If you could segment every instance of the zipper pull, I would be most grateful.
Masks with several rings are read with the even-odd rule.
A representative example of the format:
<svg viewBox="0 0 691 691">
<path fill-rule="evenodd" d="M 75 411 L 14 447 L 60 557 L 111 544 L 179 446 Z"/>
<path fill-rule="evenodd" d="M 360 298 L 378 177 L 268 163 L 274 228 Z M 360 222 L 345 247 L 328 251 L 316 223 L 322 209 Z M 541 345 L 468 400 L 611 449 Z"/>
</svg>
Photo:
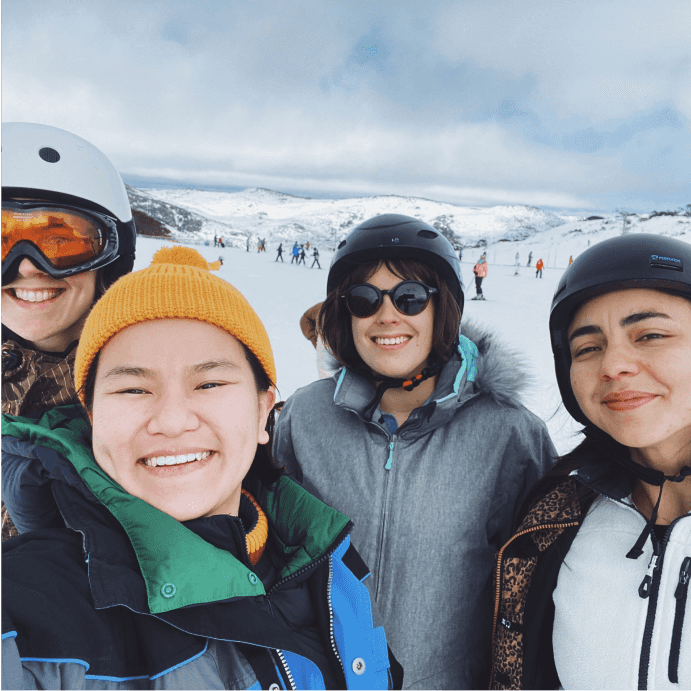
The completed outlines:
<svg viewBox="0 0 691 691">
<path fill-rule="evenodd" d="M 678 584 L 674 595 L 677 600 L 685 599 L 691 574 L 691 557 L 686 557 L 683 562 L 680 571 Z"/>
<path fill-rule="evenodd" d="M 652 583 L 652 575 L 656 567 L 658 559 L 657 555 L 653 554 L 647 570 L 647 572 L 638 590 L 639 596 L 644 599 L 649 597 Z"/>
<path fill-rule="evenodd" d="M 390 453 L 386 463 L 385 468 L 386 470 L 390 470 L 392 466 L 393 456 L 394 441 L 392 440 L 389 445 Z"/>
</svg>

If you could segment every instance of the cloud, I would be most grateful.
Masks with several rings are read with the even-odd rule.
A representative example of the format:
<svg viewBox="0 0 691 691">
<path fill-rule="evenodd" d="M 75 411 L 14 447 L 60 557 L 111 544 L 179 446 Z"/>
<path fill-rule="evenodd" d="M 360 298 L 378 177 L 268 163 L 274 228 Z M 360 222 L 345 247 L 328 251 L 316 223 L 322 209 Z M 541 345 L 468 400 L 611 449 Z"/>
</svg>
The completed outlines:
<svg viewBox="0 0 691 691">
<path fill-rule="evenodd" d="M 538 0 L 489 3 L 476 1 L 349 3 L 303 0 L 290 3 L 212 0 L 84 2 L 74 0 L 5 0 L 3 7 L 3 119 L 37 121 L 74 131 L 102 148 L 123 172 L 219 184 L 274 186 L 317 193 L 412 193 L 477 204 L 525 203 L 564 207 L 619 206 L 623 198 L 639 203 L 687 202 L 691 192 L 691 49 L 685 33 L 687 2 L 574 2 Z"/>
</svg>

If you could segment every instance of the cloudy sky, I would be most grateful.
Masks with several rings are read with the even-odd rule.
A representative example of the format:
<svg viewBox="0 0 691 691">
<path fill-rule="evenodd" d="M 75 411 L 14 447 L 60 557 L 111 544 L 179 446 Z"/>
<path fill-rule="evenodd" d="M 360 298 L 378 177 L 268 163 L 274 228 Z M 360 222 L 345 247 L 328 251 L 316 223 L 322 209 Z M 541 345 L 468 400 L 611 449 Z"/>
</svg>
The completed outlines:
<svg viewBox="0 0 691 691">
<path fill-rule="evenodd" d="M 470 205 L 525 204 L 562 209 L 625 210 L 668 209 L 691 203 L 691 4 L 686 0 L 507 0 L 397 1 L 302 0 L 2 0 L 2 119 L 40 122 L 67 129 L 93 142 L 112 159 L 127 181 L 168 180 L 193 186 L 264 187 L 313 196 L 412 195 Z"/>
</svg>

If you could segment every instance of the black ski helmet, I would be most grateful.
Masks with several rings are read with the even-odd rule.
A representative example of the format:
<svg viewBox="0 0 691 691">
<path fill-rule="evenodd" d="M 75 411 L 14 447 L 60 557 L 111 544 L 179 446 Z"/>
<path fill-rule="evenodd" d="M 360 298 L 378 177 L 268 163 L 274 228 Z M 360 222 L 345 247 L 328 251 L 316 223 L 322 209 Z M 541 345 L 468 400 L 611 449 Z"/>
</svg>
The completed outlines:
<svg viewBox="0 0 691 691">
<path fill-rule="evenodd" d="M 76 207 L 107 214 L 115 219 L 118 239 L 117 258 L 102 268 L 102 279 L 105 287 L 132 270 L 135 256 L 136 231 L 126 190 L 121 178 L 111 161 L 94 145 L 72 133 L 58 128 L 34 123 L 12 122 L 2 124 L 2 199 L 35 198 L 49 202 L 68 204 Z M 22 258 L 18 257 L 3 266 L 3 282 L 10 282 Z"/>
<path fill-rule="evenodd" d="M 449 287 L 462 312 L 464 304 L 463 287 L 459 260 L 450 243 L 441 233 L 428 224 L 416 218 L 398 214 L 384 214 L 372 218 L 358 225 L 338 246 L 333 256 L 327 280 L 327 292 L 333 291 L 355 266 L 382 259 L 411 259 L 427 264 L 436 270 Z"/>
<path fill-rule="evenodd" d="M 578 257 L 565 271 L 557 287 L 552 302 L 549 326 L 557 380 L 564 405 L 575 419 L 585 425 L 591 424 L 578 405 L 570 383 L 571 354 L 567 334 L 568 327 L 578 308 L 589 299 L 616 290 L 631 288 L 663 290 L 691 299 L 691 244 L 664 236 L 649 234 L 632 234 L 603 241 L 591 247 Z"/>
</svg>

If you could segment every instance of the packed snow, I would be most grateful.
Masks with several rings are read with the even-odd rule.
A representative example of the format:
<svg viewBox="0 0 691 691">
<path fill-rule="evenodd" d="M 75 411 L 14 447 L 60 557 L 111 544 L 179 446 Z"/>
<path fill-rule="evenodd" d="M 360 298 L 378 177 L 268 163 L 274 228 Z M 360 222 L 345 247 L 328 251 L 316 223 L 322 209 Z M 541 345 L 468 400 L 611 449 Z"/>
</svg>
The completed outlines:
<svg viewBox="0 0 691 691">
<path fill-rule="evenodd" d="M 380 213 L 399 213 L 418 217 L 435 226 L 462 250 L 462 269 L 466 291 L 464 320 L 482 325 L 521 355 L 532 378 L 522 400 L 526 406 L 545 421 L 560 454 L 572 449 L 579 441 L 578 426 L 561 405 L 550 345 L 548 323 L 552 295 L 570 257 L 575 258 L 593 244 L 626 232 L 649 232 L 691 241 L 691 205 L 675 214 L 654 212 L 624 217 L 618 213 L 579 216 L 553 213 L 530 207 L 469 208 L 409 197 L 377 197 L 342 200 L 305 199 L 260 188 L 231 193 L 183 189 L 129 190 L 172 207 L 175 214 L 185 209 L 204 220 L 194 233 L 173 231 L 171 240 L 138 237 L 136 269 L 147 267 L 156 249 L 174 244 L 193 245 L 209 262 L 224 257 L 224 263 L 218 274 L 238 288 L 258 313 L 268 331 L 276 361 L 280 396 L 283 400 L 318 377 L 314 347 L 302 335 L 298 320 L 308 308 L 325 298 L 327 272 L 335 245 L 357 224 Z M 472 268 L 482 252 L 486 252 L 490 275 L 482 283 L 486 301 L 472 301 L 475 291 Z M 311 242 L 306 265 L 290 264 L 292 242 Z M 213 247 L 213 236 L 222 223 L 231 246 Z M 322 270 L 311 268 L 313 246 L 319 247 Z M 545 266 L 542 279 L 535 276 L 535 263 L 542 257 Z M 257 239 L 267 238 L 266 252 L 257 253 Z M 279 242 L 283 243 L 284 263 L 275 261 Z M 149 210 L 157 205 L 147 202 Z"/>
</svg>

